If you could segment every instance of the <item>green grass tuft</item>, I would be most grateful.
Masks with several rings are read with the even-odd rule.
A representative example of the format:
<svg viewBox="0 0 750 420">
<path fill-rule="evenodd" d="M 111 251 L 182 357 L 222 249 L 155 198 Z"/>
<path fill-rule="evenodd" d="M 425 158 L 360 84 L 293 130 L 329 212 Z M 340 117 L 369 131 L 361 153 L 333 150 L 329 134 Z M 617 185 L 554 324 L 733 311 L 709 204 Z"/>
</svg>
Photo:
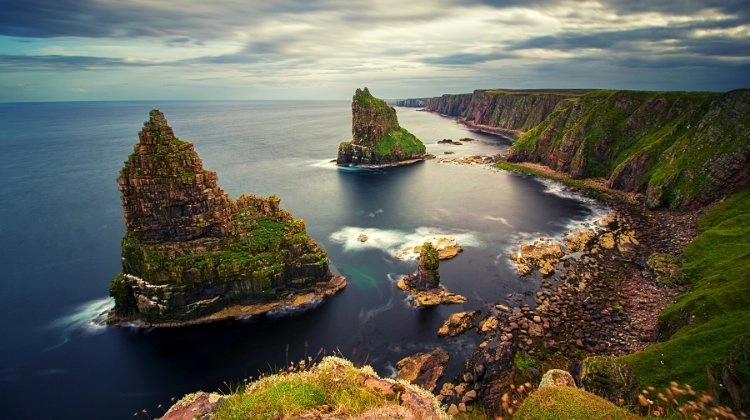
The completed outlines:
<svg viewBox="0 0 750 420">
<path fill-rule="evenodd" d="M 666 309 L 659 318 L 667 340 L 650 346 L 642 352 L 627 356 L 623 358 L 631 367 L 639 383 L 644 386 L 666 387 L 672 380 L 690 384 L 697 389 L 708 389 L 708 370 L 716 378 L 720 378 L 722 368 L 729 367 L 744 384 L 750 384 L 750 355 L 747 350 L 750 339 L 750 235 L 750 190 L 744 190 L 726 200 L 708 212 L 699 225 L 699 235 L 684 250 L 682 269 L 693 286 L 692 290 L 679 298 L 676 303 Z"/>
<path fill-rule="evenodd" d="M 635 419 L 639 417 L 625 410 L 598 396 L 577 388 L 556 386 L 541 388 L 529 395 L 512 418 L 519 420 L 530 419 L 539 420 L 548 419 L 552 420 L 565 419 Z"/>
<path fill-rule="evenodd" d="M 389 130 L 385 136 L 374 144 L 374 153 L 379 157 L 395 155 L 407 156 L 408 155 L 416 155 L 425 153 L 426 149 L 425 145 L 411 133 L 403 128 L 396 130 Z"/>
<path fill-rule="evenodd" d="M 336 414 L 336 418 L 355 418 L 369 409 L 398 404 L 398 394 L 387 395 L 376 389 L 361 386 L 365 378 L 376 376 L 370 367 L 357 368 L 344 359 L 328 357 L 310 369 L 277 374 L 265 377 L 230 395 L 225 402 L 220 405 L 214 417 L 219 420 L 230 419 L 270 419 L 276 416 L 286 418 L 297 418 L 304 412 L 326 407 L 325 411 Z"/>
</svg>

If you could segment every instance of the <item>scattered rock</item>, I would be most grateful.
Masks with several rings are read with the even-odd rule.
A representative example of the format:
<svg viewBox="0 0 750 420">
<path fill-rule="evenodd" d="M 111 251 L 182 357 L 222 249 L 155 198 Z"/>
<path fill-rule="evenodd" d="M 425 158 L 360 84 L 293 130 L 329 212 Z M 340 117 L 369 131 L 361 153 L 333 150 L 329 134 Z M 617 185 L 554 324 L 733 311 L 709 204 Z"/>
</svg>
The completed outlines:
<svg viewBox="0 0 750 420">
<path fill-rule="evenodd" d="M 445 367 L 449 360 L 449 355 L 439 347 L 428 353 L 419 353 L 399 360 L 396 364 L 396 368 L 398 369 L 397 378 L 419 386 L 431 392 L 435 389 L 437 382 L 444 373 Z"/>
<path fill-rule="evenodd" d="M 543 376 L 539 384 L 539 388 L 559 386 L 576 387 L 574 379 L 572 375 L 568 372 L 563 370 L 557 369 L 549 369 Z"/>
<path fill-rule="evenodd" d="M 473 321 L 480 312 L 481 311 L 466 311 L 452 314 L 443 324 L 438 331 L 438 336 L 449 336 L 453 337 L 464 333 L 473 327 Z"/>
<path fill-rule="evenodd" d="M 485 334 L 491 331 L 498 329 L 499 323 L 498 317 L 490 316 L 483 320 L 479 328 L 479 333 Z"/>
<path fill-rule="evenodd" d="M 208 393 L 200 391 L 196 393 L 186 395 L 174 404 L 161 418 L 165 420 L 188 420 L 210 418 L 212 413 L 216 411 L 226 398 L 225 396 L 215 393 Z"/>
<path fill-rule="evenodd" d="M 361 234 L 358 236 L 358 240 L 363 243 L 367 241 L 368 239 L 367 235 L 363 234 Z"/>
</svg>

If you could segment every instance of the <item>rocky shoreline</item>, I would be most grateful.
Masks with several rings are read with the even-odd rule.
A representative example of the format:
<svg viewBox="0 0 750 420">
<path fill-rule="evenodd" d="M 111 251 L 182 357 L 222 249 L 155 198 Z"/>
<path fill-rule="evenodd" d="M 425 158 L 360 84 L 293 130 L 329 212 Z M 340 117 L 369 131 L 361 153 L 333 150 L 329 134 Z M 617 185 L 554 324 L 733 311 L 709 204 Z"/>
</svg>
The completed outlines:
<svg viewBox="0 0 750 420">
<path fill-rule="evenodd" d="M 336 276 L 325 282 L 321 282 L 308 290 L 291 292 L 285 296 L 269 302 L 253 304 L 241 304 L 228 306 L 218 311 L 202 317 L 183 321 L 161 322 L 149 322 L 144 320 L 118 316 L 114 311 L 105 313 L 97 318 L 97 323 L 124 326 L 135 326 L 141 328 L 173 328 L 204 324 L 221 321 L 237 319 L 245 319 L 250 317 L 271 314 L 277 311 L 291 312 L 302 311 L 312 308 L 322 303 L 325 299 L 334 295 L 343 289 L 347 284 L 346 278 L 342 276 Z"/>
<path fill-rule="evenodd" d="M 471 324 L 484 338 L 459 378 L 444 385 L 438 398 L 445 404 L 461 405 L 468 393 L 487 404 L 495 403 L 512 385 L 528 381 L 537 382 L 547 369 L 557 368 L 579 373 L 589 356 L 619 356 L 639 351 L 657 340 L 659 331 L 658 316 L 683 290 L 679 285 L 666 287 L 656 281 L 659 270 L 649 265 L 650 257 L 657 254 L 678 256 L 685 245 L 696 236 L 699 211 L 676 212 L 647 210 L 638 196 L 609 189 L 592 179 L 580 193 L 593 196 L 612 210 L 612 214 L 601 221 L 595 230 L 572 232 L 560 243 L 519 244 L 519 248 L 528 247 L 526 257 L 540 250 L 535 263 L 519 268 L 519 276 L 541 276 L 541 286 L 534 296 L 534 305 L 527 304 L 529 295 L 509 294 L 507 303 L 499 302 L 489 305 L 487 317 Z M 519 357 L 530 362 L 531 366 L 519 367 L 516 361 Z M 549 172 L 548 178 L 564 180 L 565 175 Z M 514 258 L 525 254 L 520 251 Z M 479 162 L 456 162 L 467 164 Z"/>
</svg>

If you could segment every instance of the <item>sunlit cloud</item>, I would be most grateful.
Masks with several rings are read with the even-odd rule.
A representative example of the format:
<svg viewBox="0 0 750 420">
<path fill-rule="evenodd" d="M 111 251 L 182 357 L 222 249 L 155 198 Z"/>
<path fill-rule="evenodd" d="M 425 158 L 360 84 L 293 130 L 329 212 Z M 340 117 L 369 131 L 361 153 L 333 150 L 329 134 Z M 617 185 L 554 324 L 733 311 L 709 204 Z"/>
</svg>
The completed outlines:
<svg viewBox="0 0 750 420">
<path fill-rule="evenodd" d="M 429 96 L 489 87 L 572 87 L 693 90 L 724 90 L 750 86 L 750 0 L 686 0 L 663 2 L 640 0 L 446 0 L 380 1 L 328 0 L 311 2 L 230 0 L 217 3 L 194 0 L 175 2 L 164 0 L 7 0 L 0 14 L 0 100 L 97 99 L 221 99 L 280 99 L 347 98 L 357 86 L 368 85 L 385 97 Z"/>
</svg>

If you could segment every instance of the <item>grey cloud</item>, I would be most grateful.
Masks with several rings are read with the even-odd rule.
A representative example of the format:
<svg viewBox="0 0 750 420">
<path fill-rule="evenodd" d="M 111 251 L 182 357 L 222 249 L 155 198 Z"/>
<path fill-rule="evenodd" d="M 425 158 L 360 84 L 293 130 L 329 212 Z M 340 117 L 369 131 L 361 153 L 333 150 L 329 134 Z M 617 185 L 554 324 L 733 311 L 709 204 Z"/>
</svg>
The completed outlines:
<svg viewBox="0 0 750 420">
<path fill-rule="evenodd" d="M 473 54 L 469 53 L 459 53 L 444 56 L 434 57 L 429 57 L 422 60 L 423 63 L 428 64 L 459 66 L 464 65 L 469 65 L 502 59 L 515 58 L 515 55 L 508 53 Z"/>
<path fill-rule="evenodd" d="M 669 2 L 648 0 L 604 0 L 604 3 L 612 9 L 624 14 L 646 12 L 656 12 L 668 14 L 677 14 L 693 16 L 707 9 L 716 9 L 724 13 L 747 17 L 750 13 L 750 1 L 746 0 L 692 0 L 670 1 Z"/>
<path fill-rule="evenodd" d="M 144 67 L 165 64 L 163 63 L 154 63 L 130 62 L 119 59 L 87 56 L 74 56 L 52 55 L 35 56 L 15 55 L 0 55 L 0 68 L 29 71 L 30 70 L 71 69 L 79 70 L 106 67 Z"/>
<path fill-rule="evenodd" d="M 614 50 L 618 52 L 625 50 L 638 50 L 642 43 L 669 40 L 675 41 L 672 50 L 682 53 L 689 53 L 708 56 L 721 56 L 744 57 L 750 59 L 750 43 L 745 39 L 735 39 L 718 36 L 710 36 L 698 38 L 693 37 L 692 33 L 693 29 L 710 29 L 731 27 L 731 25 L 721 24 L 710 25 L 703 24 L 675 27 L 666 27 L 592 33 L 585 34 L 574 32 L 569 32 L 554 36 L 535 37 L 512 44 L 508 49 L 517 50 L 539 48 L 563 51 L 572 51 L 580 49 L 591 49 Z"/>
</svg>

